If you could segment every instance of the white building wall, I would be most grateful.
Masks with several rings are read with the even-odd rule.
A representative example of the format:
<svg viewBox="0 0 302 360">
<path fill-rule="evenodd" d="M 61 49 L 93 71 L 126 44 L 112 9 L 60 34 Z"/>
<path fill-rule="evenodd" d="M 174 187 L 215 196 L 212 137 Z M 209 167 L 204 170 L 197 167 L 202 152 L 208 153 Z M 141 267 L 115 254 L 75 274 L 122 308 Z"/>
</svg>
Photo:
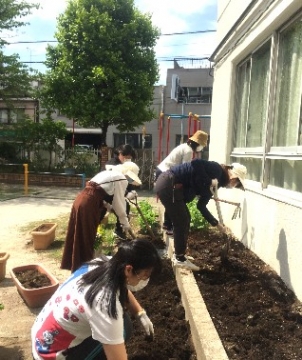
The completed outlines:
<svg viewBox="0 0 302 360">
<path fill-rule="evenodd" d="M 301 236 L 302 230 L 302 203 L 297 196 L 296 200 L 286 197 L 278 196 L 269 189 L 261 189 L 260 184 L 252 181 L 247 181 L 247 191 L 219 189 L 219 198 L 242 203 L 242 214 L 240 219 L 231 220 L 232 215 L 235 208 L 231 205 L 221 203 L 223 218 L 226 226 L 230 227 L 237 238 L 253 251 L 279 274 L 289 287 L 294 290 L 298 298 L 302 301 L 302 284 L 301 280 L 302 266 L 301 256 L 302 246 Z M 282 0 L 272 1 L 265 0 L 256 2 L 255 7 L 234 32 L 230 38 L 213 53 L 215 64 L 211 126 L 210 160 L 226 163 L 231 163 L 233 115 L 235 84 L 235 72 L 237 64 L 245 58 L 250 51 L 258 46 L 284 23 L 302 9 L 302 0 Z M 229 1 L 221 0 L 219 4 L 219 14 L 218 33 L 221 40 L 243 12 L 242 3 L 247 7 L 250 2 L 238 0 Z M 249 24 L 257 17 L 258 22 L 247 31 Z M 212 202 L 209 207 L 215 215 L 215 206 Z"/>
</svg>

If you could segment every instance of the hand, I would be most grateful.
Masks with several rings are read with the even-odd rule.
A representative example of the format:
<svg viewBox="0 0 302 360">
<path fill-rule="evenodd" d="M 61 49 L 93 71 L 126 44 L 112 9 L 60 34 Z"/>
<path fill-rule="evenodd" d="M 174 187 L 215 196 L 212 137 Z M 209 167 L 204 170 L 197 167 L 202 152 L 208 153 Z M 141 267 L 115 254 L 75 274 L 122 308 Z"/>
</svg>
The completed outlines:
<svg viewBox="0 0 302 360">
<path fill-rule="evenodd" d="M 103 201 L 103 206 L 108 210 L 106 211 L 111 212 L 112 210 L 113 209 L 111 204 L 105 201 Z"/>
<path fill-rule="evenodd" d="M 133 190 L 129 192 L 128 193 L 126 196 L 126 197 L 128 200 L 132 200 L 136 198 L 138 195 L 136 191 L 134 190 Z"/>
<path fill-rule="evenodd" d="M 127 232 L 132 229 L 131 228 L 131 227 L 129 223 L 125 224 L 122 224 L 123 231 L 126 233 Z"/>
<path fill-rule="evenodd" d="M 210 187 L 214 188 L 218 188 L 218 181 L 215 177 L 215 179 L 212 179 L 211 186 Z"/>
<path fill-rule="evenodd" d="M 222 224 L 218 223 L 217 226 L 220 232 L 221 232 L 225 234 L 227 233 L 227 228 Z"/>
<path fill-rule="evenodd" d="M 138 321 L 139 320 L 147 335 L 153 337 L 154 335 L 154 329 L 153 324 L 150 319 L 147 315 L 145 311 L 143 310 L 139 312 L 136 317 L 137 317 Z"/>
</svg>

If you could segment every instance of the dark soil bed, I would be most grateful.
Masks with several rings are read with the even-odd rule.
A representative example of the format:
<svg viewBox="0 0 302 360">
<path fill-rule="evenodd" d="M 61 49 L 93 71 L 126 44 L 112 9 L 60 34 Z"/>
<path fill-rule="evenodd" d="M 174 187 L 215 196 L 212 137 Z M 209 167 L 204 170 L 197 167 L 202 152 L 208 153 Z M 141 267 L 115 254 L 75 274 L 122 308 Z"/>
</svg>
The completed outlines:
<svg viewBox="0 0 302 360">
<path fill-rule="evenodd" d="M 222 234 L 211 228 L 208 232 L 195 232 L 190 234 L 189 241 L 189 252 L 195 259 L 194 263 L 201 267 L 201 271 L 194 273 L 196 280 L 213 321 L 228 355 L 229 359 L 256 360 L 287 360 L 302 359 L 302 305 L 275 272 L 242 244 L 234 239 L 231 240 L 227 261 L 222 262 L 220 257 L 222 245 L 224 241 Z"/>
<path fill-rule="evenodd" d="M 160 275 L 151 279 L 147 287 L 134 295 L 145 309 L 154 325 L 155 335 L 153 341 L 145 337 L 140 325 L 134 320 L 134 334 L 127 346 L 129 360 L 196 360 L 195 352 L 190 339 L 190 329 L 188 323 L 185 319 L 185 313 L 181 301 L 180 293 L 176 283 L 170 260 L 166 259 L 163 262 L 163 269 Z"/>
<path fill-rule="evenodd" d="M 46 275 L 41 273 L 37 270 L 33 269 L 28 269 L 30 270 L 16 271 L 15 274 L 17 278 L 24 288 L 30 289 L 34 289 L 52 285 L 50 280 Z"/>
</svg>

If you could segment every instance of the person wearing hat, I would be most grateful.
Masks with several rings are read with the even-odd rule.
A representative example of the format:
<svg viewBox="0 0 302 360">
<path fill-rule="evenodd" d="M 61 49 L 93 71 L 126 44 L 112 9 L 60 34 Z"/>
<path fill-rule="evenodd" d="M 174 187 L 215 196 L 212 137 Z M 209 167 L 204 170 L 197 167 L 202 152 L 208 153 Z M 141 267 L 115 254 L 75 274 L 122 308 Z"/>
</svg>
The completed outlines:
<svg viewBox="0 0 302 360">
<path fill-rule="evenodd" d="M 193 158 L 194 153 L 201 152 L 203 148 L 207 146 L 208 135 L 205 131 L 198 130 L 190 137 L 186 143 L 179 145 L 171 151 L 169 155 L 157 166 L 155 174 L 155 182 L 161 173 L 168 170 L 173 166 L 182 164 L 183 163 L 191 161 Z M 167 235 L 173 235 L 173 225 L 171 220 L 165 211 L 164 218 L 163 227 L 166 231 Z"/>
<path fill-rule="evenodd" d="M 128 231 L 130 227 L 126 211 L 125 200 L 125 192 L 128 184 L 130 183 L 137 186 L 141 185 L 141 181 L 138 176 L 139 169 L 136 164 L 125 163 L 120 165 L 115 166 L 110 170 L 105 170 L 100 172 L 87 182 L 86 186 L 77 196 L 73 203 L 69 220 L 62 259 L 60 268 L 70 270 L 73 272 L 79 268 L 83 263 L 89 261 L 94 258 L 94 244 L 98 226 L 100 222 L 101 215 L 106 213 L 105 209 L 112 208 L 122 224 L 124 231 Z"/>
<path fill-rule="evenodd" d="M 213 226 L 217 226 L 221 232 L 226 232 L 226 228 L 215 218 L 207 208 L 207 204 L 212 197 L 212 189 L 221 187 L 230 188 L 238 188 L 244 190 L 244 183 L 247 171 L 246 167 L 238 163 L 234 163 L 231 165 L 218 164 L 217 162 L 200 159 L 195 159 L 190 162 L 175 166 L 160 175 L 157 181 L 154 189 L 165 208 L 165 210 L 173 223 L 173 229 L 175 253 L 173 257 L 173 262 L 175 266 L 183 267 L 197 272 L 200 268 L 191 262 L 185 256 L 190 225 L 190 213 L 186 204 L 192 201 L 196 196 L 198 197 L 197 208 L 205 219 Z"/>
</svg>

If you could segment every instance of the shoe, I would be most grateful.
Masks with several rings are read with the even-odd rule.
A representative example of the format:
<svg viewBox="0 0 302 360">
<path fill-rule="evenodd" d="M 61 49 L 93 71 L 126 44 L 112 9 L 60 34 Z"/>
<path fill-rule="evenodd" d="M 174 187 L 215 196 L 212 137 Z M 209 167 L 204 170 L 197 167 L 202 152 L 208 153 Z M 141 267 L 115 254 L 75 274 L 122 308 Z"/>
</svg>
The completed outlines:
<svg viewBox="0 0 302 360">
<path fill-rule="evenodd" d="M 173 236 L 173 230 L 169 229 L 166 231 L 167 236 L 168 235 L 169 236 Z"/>
<path fill-rule="evenodd" d="M 126 240 L 127 238 L 126 234 L 125 233 L 122 229 L 115 229 L 114 234 L 116 237 L 122 240 Z"/>
<path fill-rule="evenodd" d="M 178 260 L 175 255 L 174 255 L 172 259 L 172 262 L 175 267 L 179 267 L 194 271 L 199 271 L 200 269 L 201 268 L 195 265 L 186 258 L 184 257 L 185 260 L 183 261 Z"/>
</svg>

